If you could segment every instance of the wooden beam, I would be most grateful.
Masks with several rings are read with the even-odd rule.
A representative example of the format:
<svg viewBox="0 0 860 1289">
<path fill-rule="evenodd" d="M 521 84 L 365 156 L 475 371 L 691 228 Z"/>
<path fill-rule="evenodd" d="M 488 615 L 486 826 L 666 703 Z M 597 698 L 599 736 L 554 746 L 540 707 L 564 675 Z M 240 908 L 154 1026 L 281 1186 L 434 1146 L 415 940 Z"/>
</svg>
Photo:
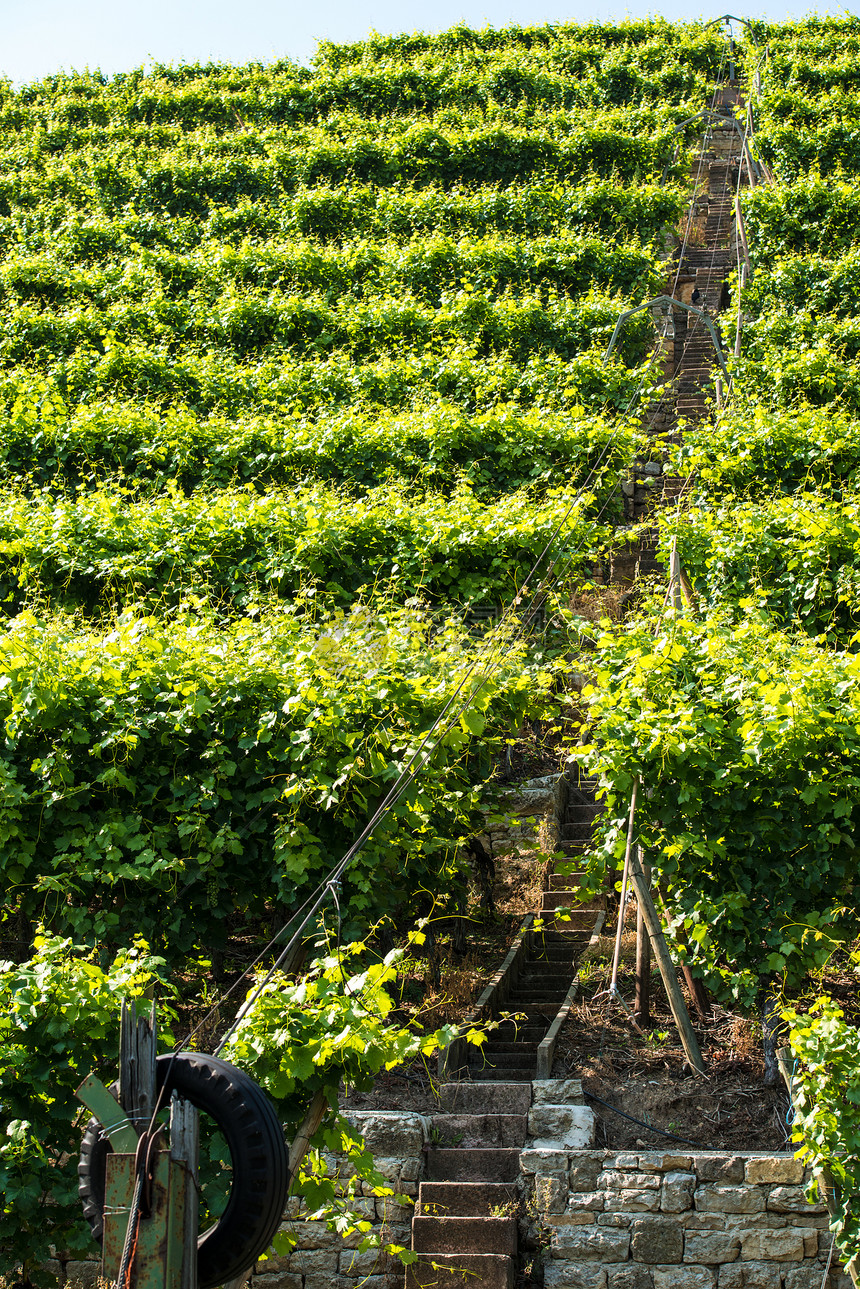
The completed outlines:
<svg viewBox="0 0 860 1289">
<path fill-rule="evenodd" d="M 637 900 L 636 957 L 636 984 L 634 1013 L 641 1026 L 646 1027 L 651 1024 L 650 997 L 651 947 L 641 907 Z M 643 862 L 640 849 L 640 863 L 646 883 L 650 886 L 650 867 Z"/>
<path fill-rule="evenodd" d="M 650 938 L 652 946 L 689 1065 L 696 1074 L 705 1075 L 700 1048 L 676 976 L 658 914 L 639 863 L 638 855 L 634 854 L 631 861 L 631 878 Z"/>
</svg>

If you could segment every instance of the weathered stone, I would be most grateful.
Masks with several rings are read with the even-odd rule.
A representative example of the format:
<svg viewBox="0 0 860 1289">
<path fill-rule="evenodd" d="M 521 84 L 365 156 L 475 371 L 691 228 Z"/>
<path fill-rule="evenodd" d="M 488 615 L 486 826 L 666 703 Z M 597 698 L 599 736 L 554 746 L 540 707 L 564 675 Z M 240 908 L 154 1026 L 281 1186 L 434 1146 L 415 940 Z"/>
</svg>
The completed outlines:
<svg viewBox="0 0 860 1289">
<path fill-rule="evenodd" d="M 592 1191 L 596 1189 L 598 1177 L 601 1173 L 603 1166 L 603 1156 L 598 1154 L 577 1153 L 571 1159 L 571 1165 L 569 1175 L 569 1183 L 571 1191 Z"/>
<path fill-rule="evenodd" d="M 534 1202 L 539 1213 L 563 1213 L 567 1205 L 568 1191 L 566 1183 L 561 1176 L 545 1175 L 535 1175 Z"/>
<path fill-rule="evenodd" d="M 100 1278 L 100 1263 L 96 1261 L 78 1261 L 74 1260 L 66 1262 L 66 1282 L 69 1289 L 94 1289 Z"/>
<path fill-rule="evenodd" d="M 615 1210 L 637 1212 L 657 1212 L 660 1208 L 661 1196 L 658 1190 L 606 1190 L 605 1195 L 605 1208 Z"/>
<path fill-rule="evenodd" d="M 684 1260 L 689 1263 L 718 1264 L 732 1262 L 738 1258 L 741 1246 L 741 1235 L 736 1232 L 715 1232 L 701 1233 L 688 1231 L 685 1236 L 685 1245 Z"/>
<path fill-rule="evenodd" d="M 664 1174 L 661 1198 L 661 1207 L 663 1212 L 670 1213 L 677 1213 L 684 1212 L 692 1208 L 692 1193 L 696 1180 L 695 1175 L 688 1172 L 672 1171 Z"/>
<path fill-rule="evenodd" d="M 620 1153 L 616 1158 L 614 1162 L 607 1161 L 607 1168 L 613 1168 L 623 1170 L 639 1171 L 639 1155 L 630 1153 Z"/>
<path fill-rule="evenodd" d="M 654 1289 L 713 1289 L 715 1281 L 713 1272 L 709 1267 L 695 1266 L 669 1266 L 653 1268 Z"/>
<path fill-rule="evenodd" d="M 706 1231 L 723 1230 L 734 1221 L 740 1222 L 742 1218 L 732 1218 L 727 1215 L 689 1211 L 684 1216 L 684 1224 L 687 1229 L 693 1231 Z"/>
<path fill-rule="evenodd" d="M 744 1162 L 739 1157 L 713 1154 L 693 1156 L 691 1166 L 702 1182 L 720 1182 L 725 1183 L 742 1182 L 744 1178 Z"/>
<path fill-rule="evenodd" d="M 544 1104 L 533 1107 L 528 1118 L 528 1136 L 534 1139 L 531 1144 L 533 1149 L 549 1149 L 560 1146 L 576 1149 L 586 1148 L 593 1144 L 595 1129 L 595 1117 L 593 1111 L 585 1105 L 550 1105 Z"/>
<path fill-rule="evenodd" d="M 526 1174 L 558 1175 L 567 1173 L 568 1167 L 568 1155 L 566 1151 L 540 1148 L 530 1148 L 521 1150 L 519 1157 L 520 1170 Z"/>
<path fill-rule="evenodd" d="M 669 1172 L 678 1171 L 689 1172 L 691 1165 L 691 1157 L 682 1155 L 670 1154 L 655 1152 L 647 1152 L 639 1155 L 639 1171 L 648 1171 Z"/>
<path fill-rule="evenodd" d="M 255 1274 L 250 1282 L 254 1289 L 302 1289 L 303 1284 L 302 1277 L 297 1274 L 283 1271 Z"/>
<path fill-rule="evenodd" d="M 407 1161 L 397 1156 L 380 1156 L 374 1157 L 374 1164 L 376 1168 L 388 1181 L 396 1183 L 399 1178 L 403 1176 L 403 1170 L 406 1165 Z M 414 1159 L 408 1161 L 413 1163 L 420 1164 L 421 1153 L 419 1148 Z"/>
<path fill-rule="evenodd" d="M 640 1265 L 622 1264 L 608 1268 L 608 1283 L 609 1289 L 653 1289 L 653 1278 L 650 1270 Z"/>
<path fill-rule="evenodd" d="M 821 1289 L 824 1268 L 817 1262 L 811 1261 L 786 1270 L 774 1264 L 767 1264 L 779 1275 L 780 1271 L 785 1271 L 784 1280 L 785 1289 Z"/>
<path fill-rule="evenodd" d="M 699 1211 L 745 1214 L 758 1213 L 765 1210 L 765 1196 L 759 1189 L 739 1186 L 701 1186 L 696 1191 L 694 1197 L 696 1207 Z"/>
<path fill-rule="evenodd" d="M 631 1225 L 631 1255 L 634 1261 L 648 1263 L 652 1265 L 678 1263 L 682 1262 L 684 1247 L 683 1230 L 677 1222 L 666 1218 L 645 1217 L 634 1220 Z"/>
<path fill-rule="evenodd" d="M 721 1214 L 720 1216 L 726 1229 L 735 1229 L 742 1230 L 763 1227 L 769 1229 L 777 1229 L 796 1224 L 800 1219 L 795 1215 L 790 1216 L 764 1212 L 755 1214 Z"/>
<path fill-rule="evenodd" d="M 569 1212 L 586 1211 L 603 1211 L 605 1204 L 605 1193 L 601 1191 L 585 1191 L 581 1192 L 571 1192 L 568 1197 L 567 1208 Z"/>
<path fill-rule="evenodd" d="M 330 1277 L 334 1275 L 337 1269 L 338 1258 L 340 1250 L 337 1244 L 329 1237 L 329 1248 L 311 1249 L 297 1249 L 292 1253 L 290 1261 L 290 1270 L 310 1276 L 314 1275 Z"/>
<path fill-rule="evenodd" d="M 420 1178 L 422 1166 L 422 1160 L 421 1156 L 417 1156 L 409 1159 L 404 1158 L 400 1163 L 400 1170 L 399 1174 L 401 1182 L 410 1181 L 416 1181 Z M 379 1162 L 375 1160 L 377 1168 Z"/>
<path fill-rule="evenodd" d="M 769 1211 L 781 1213 L 800 1213 L 812 1215 L 826 1213 L 826 1205 L 821 1203 L 813 1204 L 806 1199 L 804 1186 L 774 1186 L 769 1195 L 767 1202 L 767 1207 Z"/>
<path fill-rule="evenodd" d="M 780 1289 L 780 1269 L 776 1263 L 751 1261 L 752 1262 L 738 1262 L 722 1268 L 719 1274 L 719 1289 Z"/>
<path fill-rule="evenodd" d="M 598 1176 L 597 1186 L 609 1190 L 658 1190 L 661 1185 L 661 1179 L 659 1175 L 639 1172 L 605 1171 Z"/>
<path fill-rule="evenodd" d="M 582 1104 L 582 1082 L 577 1079 L 551 1079 L 547 1080 L 533 1080 L 532 1085 L 532 1101 L 534 1106 L 547 1104 L 555 1106 L 560 1106 L 575 1103 Z"/>
<path fill-rule="evenodd" d="M 618 1213 L 604 1213 L 597 1215 L 597 1221 L 599 1225 L 612 1226 L 627 1229 L 631 1224 L 633 1218 L 630 1214 Z"/>
<path fill-rule="evenodd" d="M 804 1232 L 789 1228 L 780 1230 L 767 1229 L 741 1232 L 742 1254 L 745 1261 L 753 1260 L 772 1261 L 801 1261 L 804 1256 Z M 816 1237 L 817 1245 L 817 1232 L 813 1232 Z"/>
<path fill-rule="evenodd" d="M 413 1112 L 399 1111 L 351 1111 L 347 1117 L 361 1135 L 373 1155 L 402 1158 L 410 1155 L 419 1156 L 426 1139 L 425 1122 L 423 1116 Z"/>
<path fill-rule="evenodd" d="M 751 1183 L 777 1183 L 789 1185 L 798 1185 L 803 1181 L 804 1168 L 803 1164 L 790 1156 L 765 1156 L 746 1160 L 746 1180 Z"/>
<path fill-rule="evenodd" d="M 544 1289 L 606 1289 L 607 1278 L 605 1270 L 600 1267 L 580 1266 L 563 1261 L 554 1260 L 544 1265 Z"/>
<path fill-rule="evenodd" d="M 808 1258 L 817 1256 L 819 1245 L 819 1234 L 817 1230 L 811 1229 L 801 1229 L 804 1247 L 804 1256 Z"/>
<path fill-rule="evenodd" d="M 362 1252 L 355 1250 L 342 1250 L 339 1257 L 339 1269 L 341 1274 L 356 1278 L 383 1274 L 394 1269 L 392 1255 L 385 1253 L 383 1249 L 373 1248 Z"/>
<path fill-rule="evenodd" d="M 551 1248 L 553 1257 L 563 1257 L 578 1261 L 595 1261 L 607 1263 L 626 1261 L 630 1245 L 630 1237 L 628 1231 L 594 1226 L 556 1230 L 553 1234 Z"/>
</svg>

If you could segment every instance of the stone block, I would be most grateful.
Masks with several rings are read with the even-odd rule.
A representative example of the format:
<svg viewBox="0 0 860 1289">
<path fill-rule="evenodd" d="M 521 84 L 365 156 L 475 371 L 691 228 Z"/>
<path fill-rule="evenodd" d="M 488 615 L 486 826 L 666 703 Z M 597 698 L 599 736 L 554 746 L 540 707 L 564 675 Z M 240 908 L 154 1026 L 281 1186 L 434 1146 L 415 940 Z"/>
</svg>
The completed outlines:
<svg viewBox="0 0 860 1289">
<path fill-rule="evenodd" d="M 575 1149 L 585 1149 L 593 1144 L 595 1132 L 595 1117 L 593 1111 L 585 1105 L 544 1105 L 533 1106 L 528 1118 L 528 1136 L 534 1139 L 531 1144 L 533 1149 L 552 1149 L 554 1145 Z"/>
<path fill-rule="evenodd" d="M 300 1275 L 286 1271 L 266 1271 L 261 1274 L 255 1272 L 250 1282 L 252 1289 L 303 1289 L 303 1281 Z"/>
<path fill-rule="evenodd" d="M 702 1182 L 737 1183 L 744 1181 L 744 1161 L 740 1158 L 723 1154 L 711 1154 L 692 1156 L 691 1167 Z"/>
<path fill-rule="evenodd" d="M 652 1268 L 654 1289 L 714 1289 L 715 1279 L 714 1273 L 710 1267 L 700 1266 L 673 1266 Z"/>
<path fill-rule="evenodd" d="M 597 1215 L 597 1221 L 599 1225 L 612 1226 L 625 1229 L 629 1227 L 634 1219 L 632 1215 L 621 1213 L 604 1213 Z"/>
<path fill-rule="evenodd" d="M 605 1206 L 605 1193 L 600 1191 L 569 1192 L 567 1203 L 567 1212 L 590 1211 L 602 1211 Z"/>
<path fill-rule="evenodd" d="M 801 1229 L 804 1247 L 804 1257 L 811 1258 L 817 1255 L 819 1247 L 819 1234 L 817 1229 Z"/>
<path fill-rule="evenodd" d="M 663 1185 L 661 1197 L 661 1207 L 663 1212 L 670 1213 L 686 1212 L 692 1208 L 692 1193 L 696 1180 L 695 1175 L 689 1172 L 677 1171 L 671 1171 L 663 1174 Z"/>
<path fill-rule="evenodd" d="M 733 1217 L 729 1215 L 689 1211 L 684 1216 L 684 1224 L 687 1229 L 693 1231 L 706 1231 L 723 1230 L 734 1222 L 740 1222 L 748 1220 L 738 1217 Z"/>
<path fill-rule="evenodd" d="M 386 1156 L 375 1156 L 374 1163 L 376 1168 L 389 1183 L 396 1186 L 403 1173 L 403 1169 L 408 1161 L 402 1160 L 398 1157 Z M 420 1162 L 416 1160 L 411 1162 Z"/>
<path fill-rule="evenodd" d="M 653 1265 L 679 1263 L 683 1260 L 684 1246 L 684 1233 L 678 1222 L 668 1218 L 652 1217 L 638 1218 L 631 1223 L 631 1242 L 630 1249 L 633 1260 Z"/>
<path fill-rule="evenodd" d="M 710 1265 L 734 1262 L 738 1258 L 741 1247 L 741 1235 L 737 1232 L 695 1232 L 687 1231 L 685 1236 L 684 1262 Z"/>
<path fill-rule="evenodd" d="M 343 1251 L 339 1237 L 330 1237 L 329 1248 L 312 1249 L 297 1249 L 292 1253 L 290 1261 L 290 1270 L 308 1277 L 315 1276 L 333 1278 L 337 1270 L 339 1252 Z"/>
<path fill-rule="evenodd" d="M 817 1261 L 811 1260 L 790 1269 L 781 1268 L 773 1264 L 775 1270 L 784 1272 L 784 1283 L 785 1289 L 821 1289 L 824 1267 Z M 832 1274 L 828 1278 L 828 1289 L 835 1289 Z M 845 1274 L 844 1279 L 847 1284 L 851 1284 L 850 1278 Z"/>
<path fill-rule="evenodd" d="M 740 1230 L 751 1229 L 759 1227 L 776 1230 L 787 1226 L 796 1224 L 801 1220 L 795 1215 L 789 1216 L 772 1213 L 765 1212 L 753 1214 L 720 1214 L 726 1229 L 735 1229 Z"/>
<path fill-rule="evenodd" d="M 723 1267 L 719 1274 L 719 1289 L 780 1289 L 781 1278 L 779 1265 L 772 1262 L 748 1261 L 750 1262 L 739 1262 Z"/>
<path fill-rule="evenodd" d="M 597 1179 L 597 1187 L 609 1190 L 659 1190 L 661 1183 L 661 1177 L 653 1173 L 610 1171 L 603 1171 Z"/>
<path fill-rule="evenodd" d="M 630 1153 L 620 1153 L 616 1157 L 614 1162 L 607 1161 L 607 1168 L 613 1168 L 621 1170 L 634 1171 L 639 1171 L 639 1155 Z"/>
<path fill-rule="evenodd" d="M 370 1151 L 376 1156 L 404 1158 L 419 1155 L 427 1137 L 424 1117 L 413 1111 L 368 1111 L 350 1112 L 347 1118 L 361 1135 Z"/>
<path fill-rule="evenodd" d="M 543 1275 L 545 1289 L 606 1289 L 607 1280 L 606 1271 L 601 1267 L 581 1266 L 567 1262 L 553 1260 L 544 1265 Z"/>
<path fill-rule="evenodd" d="M 592 1261 L 604 1263 L 623 1262 L 627 1260 L 630 1244 L 629 1231 L 595 1226 L 558 1229 L 553 1233 L 551 1245 L 552 1257 L 579 1261 Z"/>
<path fill-rule="evenodd" d="M 418 1181 L 421 1175 L 423 1160 L 423 1156 L 419 1156 L 411 1159 L 403 1159 L 400 1163 L 400 1167 L 399 1174 L 401 1183 L 408 1181 Z M 376 1161 L 377 1166 L 378 1168 L 378 1161 Z"/>
<path fill-rule="evenodd" d="M 364 1278 L 370 1276 L 383 1274 L 395 1269 L 393 1265 L 396 1260 L 398 1266 L 403 1266 L 399 1262 L 380 1248 L 372 1248 L 362 1252 L 355 1250 L 341 1250 L 339 1257 L 339 1269 L 341 1274 L 353 1278 Z"/>
<path fill-rule="evenodd" d="M 803 1181 L 804 1167 L 800 1161 L 788 1156 L 766 1156 L 747 1159 L 746 1164 L 746 1180 L 751 1183 L 774 1183 L 788 1185 L 798 1185 Z"/>
<path fill-rule="evenodd" d="M 768 1229 L 740 1232 L 742 1255 L 745 1261 L 801 1261 L 804 1256 L 804 1231 L 787 1228 L 779 1230 Z"/>
<path fill-rule="evenodd" d="M 71 1260 L 66 1263 L 65 1269 L 67 1289 L 95 1289 L 101 1277 L 100 1272 L 100 1263 L 96 1261 L 83 1261 Z"/>
<path fill-rule="evenodd" d="M 545 1175 L 535 1175 L 534 1201 L 539 1213 L 561 1213 L 565 1211 L 568 1199 L 568 1190 L 566 1182 L 561 1176 Z"/>
<path fill-rule="evenodd" d="M 651 1271 L 643 1266 L 628 1264 L 621 1264 L 608 1268 L 608 1289 L 653 1289 L 653 1280 Z"/>
<path fill-rule="evenodd" d="M 596 1189 L 598 1178 L 602 1171 L 604 1161 L 602 1153 L 590 1155 L 586 1153 L 581 1154 L 577 1153 L 570 1160 L 569 1183 L 571 1191 L 592 1191 Z"/>
<path fill-rule="evenodd" d="M 797 1213 L 807 1215 L 819 1215 L 827 1212 L 826 1205 L 821 1203 L 812 1204 L 806 1199 L 804 1186 L 799 1185 L 773 1186 L 767 1200 L 768 1211 L 780 1213 Z"/>
<path fill-rule="evenodd" d="M 520 1170 L 526 1174 L 558 1175 L 568 1173 L 568 1155 L 566 1151 L 540 1148 L 530 1148 L 521 1150 L 519 1157 Z"/>
<path fill-rule="evenodd" d="M 708 1185 L 697 1188 L 694 1199 L 697 1210 L 705 1212 L 717 1212 L 731 1214 L 749 1214 L 763 1212 L 765 1208 L 765 1194 L 757 1188 L 738 1186 L 724 1186 Z"/>
<path fill-rule="evenodd" d="M 583 1094 L 581 1081 L 577 1079 L 549 1079 L 547 1080 L 533 1080 L 532 1085 L 532 1102 L 534 1106 L 547 1104 L 555 1106 L 566 1105 L 574 1103 L 582 1103 Z"/>
<path fill-rule="evenodd" d="M 681 1155 L 670 1153 L 648 1152 L 639 1154 L 639 1167 L 640 1171 L 672 1172 L 676 1171 L 689 1172 L 691 1165 L 691 1157 L 687 1155 Z"/>
<path fill-rule="evenodd" d="M 661 1199 L 660 1191 L 655 1190 L 606 1190 L 605 1195 L 605 1208 L 613 1210 L 635 1212 L 659 1212 Z"/>
</svg>

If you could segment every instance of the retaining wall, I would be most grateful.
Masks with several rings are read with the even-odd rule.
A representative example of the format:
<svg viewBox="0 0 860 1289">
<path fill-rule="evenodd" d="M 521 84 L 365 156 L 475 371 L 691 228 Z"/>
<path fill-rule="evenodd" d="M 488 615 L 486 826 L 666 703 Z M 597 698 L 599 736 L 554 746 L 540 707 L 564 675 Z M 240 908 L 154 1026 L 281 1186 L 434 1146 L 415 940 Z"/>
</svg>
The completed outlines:
<svg viewBox="0 0 860 1289">
<path fill-rule="evenodd" d="M 530 1220 L 529 1240 L 540 1250 L 545 1289 L 770 1289 L 822 1289 L 831 1242 L 825 1205 L 810 1205 L 804 1196 L 804 1167 L 790 1155 L 756 1154 L 583 1151 L 525 1150 L 521 1157 Z M 849 1289 L 850 1281 L 836 1264 L 831 1266 L 825 1289 Z"/>
</svg>

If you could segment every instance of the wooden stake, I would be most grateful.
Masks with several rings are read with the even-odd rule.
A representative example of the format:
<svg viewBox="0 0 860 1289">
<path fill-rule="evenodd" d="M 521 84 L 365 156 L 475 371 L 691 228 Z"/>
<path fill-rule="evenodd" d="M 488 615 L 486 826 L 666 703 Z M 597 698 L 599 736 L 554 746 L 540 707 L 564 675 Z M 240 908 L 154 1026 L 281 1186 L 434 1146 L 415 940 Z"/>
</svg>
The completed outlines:
<svg viewBox="0 0 860 1289">
<path fill-rule="evenodd" d="M 636 986 L 634 1012 L 640 1024 L 644 1027 L 651 1025 L 650 1001 L 651 948 L 641 908 L 637 900 L 636 957 Z M 642 853 L 640 848 L 639 857 L 645 882 L 650 886 L 650 867 L 642 861 Z"/>
<path fill-rule="evenodd" d="M 631 878 L 650 938 L 652 946 L 689 1065 L 695 1073 L 705 1076 L 701 1053 L 676 976 L 660 921 L 639 863 L 638 856 L 634 855 L 631 862 Z"/>
<path fill-rule="evenodd" d="M 198 1165 L 199 1157 L 199 1111 L 189 1101 L 181 1100 L 175 1092 L 171 1097 L 170 1110 L 170 1159 L 185 1169 L 184 1211 L 181 1231 L 182 1249 L 181 1276 L 181 1289 L 197 1289 L 197 1250 L 199 1215 Z"/>
<path fill-rule="evenodd" d="M 148 1125 L 155 1102 L 156 1068 L 155 1003 L 151 1003 L 149 1016 L 138 1016 L 135 1002 L 123 1001 L 121 1013 L 120 1046 L 120 1102 L 138 1133 Z"/>
</svg>

